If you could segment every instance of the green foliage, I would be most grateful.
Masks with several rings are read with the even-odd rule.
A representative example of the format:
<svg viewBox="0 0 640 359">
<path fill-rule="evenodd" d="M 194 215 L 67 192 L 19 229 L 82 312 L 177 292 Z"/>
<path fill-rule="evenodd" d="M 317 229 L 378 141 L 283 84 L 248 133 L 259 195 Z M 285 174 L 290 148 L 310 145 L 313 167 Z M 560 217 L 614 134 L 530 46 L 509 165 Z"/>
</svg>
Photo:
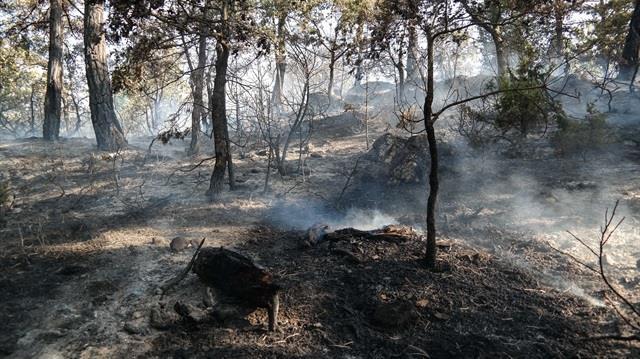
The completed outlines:
<svg viewBox="0 0 640 359">
<path fill-rule="evenodd" d="M 505 131 L 517 130 L 523 138 L 533 131 L 553 121 L 564 117 L 564 113 L 559 103 L 550 97 L 545 87 L 545 79 L 546 75 L 541 64 L 534 61 L 536 57 L 532 50 L 528 50 L 521 55 L 520 63 L 515 72 L 510 71 L 508 75 L 499 79 L 499 89 L 504 92 L 499 94 L 496 106 L 496 127 Z"/>
<path fill-rule="evenodd" d="M 611 1 L 602 2 L 595 4 L 587 8 L 594 18 L 591 32 L 581 34 L 586 41 L 593 41 L 592 55 L 596 56 L 600 56 L 606 59 L 616 60 L 620 59 L 623 46 L 629 27 L 629 23 L 633 9 L 633 2 L 626 0 L 609 0 Z"/>
<path fill-rule="evenodd" d="M 615 138 L 612 129 L 607 125 L 605 115 L 597 111 L 593 103 L 587 104 L 587 114 L 583 120 L 574 120 L 564 117 L 557 121 L 558 128 L 557 132 L 552 136 L 551 141 L 559 155 L 580 155 L 585 159 L 588 154 L 601 150 L 605 146 L 614 142 Z"/>
<path fill-rule="evenodd" d="M 30 106 L 32 93 L 36 104 L 35 117 L 40 118 L 39 108 L 44 94 L 45 71 L 40 65 L 42 60 L 37 55 L 22 48 L 13 46 L 7 42 L 0 41 L 0 130 L 8 131 L 14 134 L 20 134 L 28 130 L 31 114 Z"/>
</svg>

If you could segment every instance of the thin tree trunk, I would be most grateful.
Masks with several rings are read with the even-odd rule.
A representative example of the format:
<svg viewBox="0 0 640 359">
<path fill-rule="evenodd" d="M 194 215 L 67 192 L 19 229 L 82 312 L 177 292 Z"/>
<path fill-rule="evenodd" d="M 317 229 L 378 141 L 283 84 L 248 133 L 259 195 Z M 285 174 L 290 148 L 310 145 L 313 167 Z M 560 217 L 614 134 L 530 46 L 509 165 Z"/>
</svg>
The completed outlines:
<svg viewBox="0 0 640 359">
<path fill-rule="evenodd" d="M 72 92 L 70 95 L 74 106 L 74 109 L 76 117 L 76 122 L 73 134 L 75 135 L 76 134 L 80 131 L 82 123 L 79 104 Z"/>
<path fill-rule="evenodd" d="M 47 87 L 45 96 L 44 111 L 43 136 L 44 140 L 57 140 L 59 135 L 62 111 L 63 66 L 62 62 L 63 52 L 63 39 L 64 35 L 63 30 L 62 11 L 62 0 L 50 0 L 49 37 L 49 56 L 47 72 Z"/>
<path fill-rule="evenodd" d="M 228 125 L 225 129 L 225 136 L 227 147 L 228 160 L 227 167 L 228 171 L 229 181 L 230 190 L 235 190 L 236 188 L 235 177 L 235 170 L 233 162 L 233 158 L 231 148 L 231 143 L 228 130 Z"/>
<path fill-rule="evenodd" d="M 273 155 L 273 145 L 272 147 L 269 143 L 268 162 L 267 167 L 267 171 L 264 184 L 263 193 L 264 194 L 268 193 L 271 168 L 272 161 Z"/>
<path fill-rule="evenodd" d="M 107 63 L 107 53 L 104 26 L 104 0 L 85 0 L 84 19 L 84 45 L 86 72 L 89 90 L 89 100 L 92 122 L 99 150 L 116 150 L 123 147 L 127 144 L 122 128 L 117 118 L 114 107 L 111 83 Z"/>
<path fill-rule="evenodd" d="M 302 101 L 298 110 L 296 117 L 292 126 L 289 131 L 284 143 L 280 159 L 278 162 L 278 167 L 279 173 L 283 176 L 287 174 L 286 165 L 286 159 L 289 147 L 295 133 L 300 127 L 308 111 L 309 104 L 309 100 L 310 88 L 309 78 L 307 76 L 303 89 L 303 94 Z"/>
<path fill-rule="evenodd" d="M 434 40 L 430 31 L 427 31 L 427 81 L 426 94 L 424 108 L 424 119 L 429 149 L 430 161 L 429 186 L 429 193 L 427 205 L 427 214 L 426 218 L 427 230 L 427 246 L 425 256 L 425 263 L 427 268 L 435 268 L 437 251 L 436 240 L 436 233 L 435 216 L 437 197 L 439 188 L 438 169 L 438 157 L 437 144 L 435 134 L 433 112 L 432 108 L 434 99 L 434 63 L 433 65 Z"/>
<path fill-rule="evenodd" d="M 277 30 L 277 39 L 275 55 L 276 59 L 276 77 L 272 97 L 273 104 L 275 109 L 278 110 L 281 108 L 286 68 L 286 59 L 285 34 L 286 14 L 281 14 L 278 19 Z"/>
<path fill-rule="evenodd" d="M 229 148 L 226 111 L 226 77 L 230 52 L 228 41 L 228 15 L 229 7 L 228 0 L 224 0 L 222 6 L 221 26 L 223 32 L 217 40 L 216 48 L 215 75 L 213 93 L 211 97 L 212 111 L 212 125 L 213 129 L 216 160 L 210 181 L 210 185 L 206 195 L 212 200 L 216 200 L 222 191 L 223 187 L 225 174 L 229 160 Z"/>
<path fill-rule="evenodd" d="M 400 52 L 398 61 L 395 65 L 396 69 L 398 73 L 397 97 L 399 102 L 404 103 L 405 73 L 402 50 Z"/>
<path fill-rule="evenodd" d="M 62 97 L 63 101 L 63 115 L 65 126 L 65 131 L 68 136 L 69 132 L 70 126 L 69 104 L 67 98 L 66 100 L 64 96 Z"/>
<path fill-rule="evenodd" d="M 639 64 L 638 59 L 638 52 L 640 48 L 640 1 L 636 1 L 635 6 L 629 26 L 629 30 L 625 42 L 620 63 L 620 69 L 618 77 L 620 80 L 627 81 L 631 80 L 636 68 Z"/>
<path fill-rule="evenodd" d="M 30 133 L 31 137 L 36 135 L 35 130 L 35 85 L 32 85 L 30 97 Z"/>
<path fill-rule="evenodd" d="M 145 106 L 145 120 L 147 125 L 148 131 L 151 136 L 154 136 L 154 132 L 152 123 L 152 119 L 150 122 L 149 107 L 147 106 Z"/>
<path fill-rule="evenodd" d="M 336 54 L 335 49 L 331 49 L 329 64 L 329 75 L 328 92 L 327 90 L 329 105 L 333 104 L 332 103 L 333 95 L 334 80 L 335 74 Z"/>
<path fill-rule="evenodd" d="M 366 150 L 369 150 L 370 143 L 369 138 L 369 114 L 368 110 L 369 98 L 369 91 L 368 72 L 366 72 L 365 75 L 365 99 L 364 108 L 365 114 L 364 112 L 365 134 L 365 138 Z"/>
<path fill-rule="evenodd" d="M 356 44 L 358 53 L 356 61 L 356 66 L 355 79 L 357 84 L 361 84 L 361 82 L 364 76 L 364 68 L 363 70 L 364 62 L 364 55 L 363 57 L 364 49 L 364 21 L 359 21 L 356 31 Z"/>
<path fill-rule="evenodd" d="M 212 66 L 206 74 L 207 99 L 208 112 L 207 110 L 204 115 L 206 116 L 207 120 L 206 122 L 207 132 L 210 138 L 213 138 L 213 132 L 212 115 L 211 117 L 213 106 L 213 97 L 212 74 L 212 70 L 216 68 Z M 212 61 L 213 63 L 213 58 Z"/>
</svg>

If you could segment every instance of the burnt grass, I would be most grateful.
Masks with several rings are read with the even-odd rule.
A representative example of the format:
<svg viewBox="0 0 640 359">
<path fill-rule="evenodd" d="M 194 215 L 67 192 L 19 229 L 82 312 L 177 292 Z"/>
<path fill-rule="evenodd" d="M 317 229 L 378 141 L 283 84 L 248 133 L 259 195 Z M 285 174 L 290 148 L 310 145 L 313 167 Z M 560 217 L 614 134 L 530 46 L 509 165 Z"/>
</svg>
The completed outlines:
<svg viewBox="0 0 640 359">
<path fill-rule="evenodd" d="M 596 307 L 584 300 L 543 285 L 531 275 L 487 253 L 456 242 L 440 244 L 439 262 L 443 265 L 440 271 L 425 270 L 422 259 L 424 244 L 420 238 L 402 243 L 379 242 L 353 238 L 342 245 L 355 256 L 345 256 L 330 250 L 326 244 L 309 248 L 303 245 L 304 232 L 278 230 L 261 225 L 248 233 L 249 239 L 238 248 L 256 258 L 273 272 L 285 289 L 281 296 L 280 329 L 278 333 L 266 333 L 266 312 L 260 310 L 250 317 L 253 325 L 230 326 L 206 320 L 197 324 L 179 322 L 154 340 L 151 357 L 254 358 L 314 358 L 318 357 L 355 358 L 466 357 L 472 358 L 499 357 L 605 357 L 637 355 L 640 351 L 627 343 L 593 339 L 605 329 L 616 330 L 610 311 L 602 307 Z"/>
</svg>

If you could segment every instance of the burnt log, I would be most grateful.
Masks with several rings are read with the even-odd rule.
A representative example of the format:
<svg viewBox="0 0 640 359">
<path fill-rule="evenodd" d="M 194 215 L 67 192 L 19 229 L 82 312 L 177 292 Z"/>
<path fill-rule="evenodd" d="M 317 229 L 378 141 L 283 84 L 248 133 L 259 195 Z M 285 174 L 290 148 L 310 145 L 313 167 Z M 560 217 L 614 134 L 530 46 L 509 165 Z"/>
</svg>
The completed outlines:
<svg viewBox="0 0 640 359">
<path fill-rule="evenodd" d="M 326 233 L 322 239 L 332 242 L 355 239 L 361 240 L 388 241 L 386 242 L 398 243 L 405 242 L 417 238 L 418 234 L 410 227 L 395 225 L 390 225 L 377 230 L 367 231 L 360 230 L 353 228 L 348 228 L 340 229 L 330 233 Z"/>
<path fill-rule="evenodd" d="M 269 331 L 275 331 L 277 324 L 277 319 L 279 308 L 279 292 L 281 288 L 274 280 L 273 275 L 264 268 L 256 263 L 250 258 L 240 253 L 220 247 L 221 248 L 203 248 L 199 253 L 193 264 L 192 270 L 202 282 L 240 306 L 253 310 L 257 308 L 266 308 L 269 316 Z"/>
</svg>

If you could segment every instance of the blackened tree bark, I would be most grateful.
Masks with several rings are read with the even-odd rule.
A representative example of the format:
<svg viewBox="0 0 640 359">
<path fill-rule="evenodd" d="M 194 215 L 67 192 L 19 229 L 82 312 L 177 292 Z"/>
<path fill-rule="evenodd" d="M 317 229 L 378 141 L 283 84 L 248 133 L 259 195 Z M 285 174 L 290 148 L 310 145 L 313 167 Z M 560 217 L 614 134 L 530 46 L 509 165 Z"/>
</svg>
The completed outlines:
<svg viewBox="0 0 640 359">
<path fill-rule="evenodd" d="M 230 162 L 230 149 L 228 135 L 228 128 L 226 113 L 226 78 L 228 67 L 228 60 L 230 55 L 229 36 L 229 5 L 228 0 L 223 0 L 222 3 L 220 26 L 222 30 L 217 39 L 216 49 L 216 53 L 214 86 L 211 98 L 212 124 L 216 159 L 210 181 L 210 185 L 206 195 L 212 200 L 216 200 L 222 191 L 224 182 L 224 178 Z"/>
<path fill-rule="evenodd" d="M 57 140 L 59 137 L 62 109 L 63 68 L 62 58 L 63 56 L 63 39 L 62 0 L 51 0 L 49 13 L 49 55 L 47 71 L 47 85 L 45 97 L 44 108 L 43 138 L 46 140 Z"/>
<path fill-rule="evenodd" d="M 427 38 L 427 74 L 426 93 L 424 107 L 424 119 L 429 149 L 430 161 L 429 186 L 429 193 L 428 197 L 426 222 L 427 226 L 427 246 L 425 256 L 425 260 L 427 268 L 435 268 L 437 251 L 436 242 L 436 234 L 435 215 L 437 199 L 439 188 L 439 182 L 438 173 L 439 169 L 437 145 L 435 134 L 434 123 L 436 119 L 433 115 L 434 87 L 434 46 L 435 40 L 431 30 L 428 28 L 424 31 Z"/>
<path fill-rule="evenodd" d="M 629 30 L 626 39 L 620 63 L 620 68 L 618 78 L 624 81 L 632 81 L 637 68 L 639 64 L 638 57 L 638 53 L 640 49 L 640 1 L 636 1 L 635 6 L 629 26 Z"/>
<path fill-rule="evenodd" d="M 116 150 L 126 146 L 126 140 L 121 126 L 116 116 L 113 101 L 112 88 L 107 63 L 107 53 L 104 29 L 104 0 L 85 0 L 84 17 L 84 45 L 86 72 L 89 90 L 89 98 L 92 122 L 99 150 Z"/>
</svg>

